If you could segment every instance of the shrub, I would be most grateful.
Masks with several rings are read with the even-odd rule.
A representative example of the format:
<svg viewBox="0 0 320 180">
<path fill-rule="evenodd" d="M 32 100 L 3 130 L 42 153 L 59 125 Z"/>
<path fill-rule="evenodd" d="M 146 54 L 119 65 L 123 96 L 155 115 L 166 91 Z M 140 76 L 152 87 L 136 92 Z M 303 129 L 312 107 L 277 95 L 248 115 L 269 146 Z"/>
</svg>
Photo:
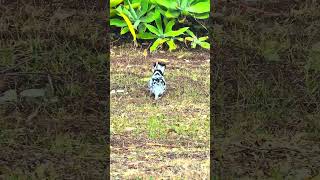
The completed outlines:
<svg viewBox="0 0 320 180">
<path fill-rule="evenodd" d="M 196 48 L 198 44 L 201 48 L 210 49 L 210 44 L 206 41 L 208 37 L 202 37 L 198 38 L 192 30 L 192 28 L 186 26 L 186 22 L 189 19 L 205 19 L 209 18 L 210 8 L 210 0 L 178 0 L 174 1 L 170 0 L 110 0 L 110 25 L 113 26 L 118 27 L 120 35 L 123 35 L 129 32 L 132 35 L 134 44 L 138 45 L 137 40 L 153 40 L 150 51 L 156 51 L 161 45 L 165 44 L 169 47 L 169 51 L 175 50 L 177 48 L 176 41 L 185 42 L 185 43 L 190 42 L 192 48 Z"/>
</svg>

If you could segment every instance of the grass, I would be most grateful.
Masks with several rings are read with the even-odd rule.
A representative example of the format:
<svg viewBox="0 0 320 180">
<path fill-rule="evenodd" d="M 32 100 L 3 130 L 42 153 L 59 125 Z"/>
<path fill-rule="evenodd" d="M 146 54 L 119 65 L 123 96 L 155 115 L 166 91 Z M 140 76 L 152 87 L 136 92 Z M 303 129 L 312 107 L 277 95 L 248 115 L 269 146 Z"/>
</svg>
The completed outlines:
<svg viewBox="0 0 320 180">
<path fill-rule="evenodd" d="M 320 110 L 319 101 L 319 70 L 315 60 L 318 49 L 314 48 L 320 40 L 319 31 L 319 3 L 308 1 L 293 2 L 285 1 L 278 2 L 260 1 L 247 3 L 241 2 L 237 3 L 222 1 L 217 4 L 217 12 L 214 16 L 213 32 L 213 39 L 217 44 L 211 56 L 215 61 L 215 67 L 222 67 L 218 69 L 213 69 L 213 74 L 219 74 L 214 77 L 217 86 L 214 91 L 213 100 L 216 110 L 213 115 L 215 122 L 214 130 L 216 159 L 213 163 L 218 176 L 223 179 L 241 178 L 246 179 L 293 179 L 316 178 L 319 173 L 319 165 L 314 159 L 319 157 L 317 147 L 319 127 L 317 118 Z"/>
<path fill-rule="evenodd" d="M 155 179 L 164 178 L 198 178 L 209 179 L 209 82 L 209 53 L 195 51 L 191 53 L 184 50 L 170 53 L 163 53 L 159 52 L 151 55 L 145 59 L 142 54 L 143 50 L 135 49 L 127 45 L 123 46 L 114 46 L 111 50 L 111 73 L 111 90 L 115 90 L 123 89 L 124 93 L 115 93 L 111 95 L 111 176 L 116 179 L 128 178 L 132 179 L 137 178 L 149 179 L 152 175 Z M 160 58 L 164 58 L 169 60 L 165 74 L 168 88 L 167 92 L 163 98 L 156 102 L 148 95 L 147 83 L 152 74 L 151 69 L 152 61 Z"/>
<path fill-rule="evenodd" d="M 105 176 L 107 164 L 106 140 L 107 132 L 104 119 L 106 115 L 100 103 L 105 100 L 106 68 L 106 34 L 101 26 L 95 22 L 95 18 L 103 18 L 102 13 L 90 8 L 92 5 L 85 3 L 57 3 L 25 2 L 21 4 L 14 2 L 4 2 L 0 2 L 0 22 L 1 26 L 0 39 L 0 97 L 5 91 L 12 90 L 17 93 L 19 99 L 15 102 L 1 102 L 0 107 L 0 157 L 1 161 L 0 172 L 0 179 L 79 179 Z M 36 89 L 38 97 L 22 97 L 22 91 Z M 45 89 L 45 95 L 39 95 L 39 89 Z"/>
</svg>

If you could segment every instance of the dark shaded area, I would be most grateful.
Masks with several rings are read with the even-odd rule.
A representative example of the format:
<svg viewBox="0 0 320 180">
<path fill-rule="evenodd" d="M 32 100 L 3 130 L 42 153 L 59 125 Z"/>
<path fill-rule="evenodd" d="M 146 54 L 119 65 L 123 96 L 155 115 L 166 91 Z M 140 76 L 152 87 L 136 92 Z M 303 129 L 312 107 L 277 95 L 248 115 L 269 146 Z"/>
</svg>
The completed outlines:
<svg viewBox="0 0 320 180">
<path fill-rule="evenodd" d="M 284 178 L 289 179 L 319 178 L 319 163 L 320 101 L 319 45 L 320 39 L 320 5 L 318 1 L 216 1 L 212 18 L 211 37 L 212 42 L 211 59 L 212 108 L 211 112 L 212 124 L 212 154 L 213 175 L 222 179 L 247 178 L 255 178 L 260 179 L 271 178 L 280 179 Z"/>
<path fill-rule="evenodd" d="M 108 175 L 107 149 L 108 129 L 107 119 L 108 91 L 108 54 L 109 50 L 105 21 L 106 12 L 101 5 L 106 6 L 106 2 L 84 1 L 52 1 L 48 2 L 40 1 L 0 1 L 0 95 L 1 99 L 0 106 L 0 179 L 8 179 L 12 178 L 21 179 L 102 179 Z M 3 98 L 9 91 L 17 93 L 17 99 L 4 102 Z"/>
</svg>

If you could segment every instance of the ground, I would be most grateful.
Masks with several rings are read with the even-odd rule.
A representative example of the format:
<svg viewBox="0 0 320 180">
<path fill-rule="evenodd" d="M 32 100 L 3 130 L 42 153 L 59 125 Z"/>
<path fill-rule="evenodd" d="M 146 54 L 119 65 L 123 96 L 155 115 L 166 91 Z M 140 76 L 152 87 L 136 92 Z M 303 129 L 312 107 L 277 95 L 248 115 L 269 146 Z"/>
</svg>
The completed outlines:
<svg viewBox="0 0 320 180">
<path fill-rule="evenodd" d="M 214 175 L 223 179 L 319 179 L 320 159 L 319 139 L 320 125 L 320 90 L 319 56 L 320 28 L 320 5 L 318 1 L 226 1 L 222 0 L 217 2 L 212 20 L 212 50 L 211 54 L 213 85 L 211 94 L 212 102 L 213 138 L 214 144 L 213 157 Z"/>
<path fill-rule="evenodd" d="M 103 19 L 103 13 L 92 8 L 92 4 L 85 2 L 54 1 L 47 3 L 36 1 L 0 1 L 0 98 L 10 89 L 18 94 L 18 99 L 14 102 L 0 102 L 0 179 L 91 179 L 95 177 L 99 179 L 107 174 L 107 160 L 106 141 L 108 133 L 106 123 L 106 113 L 105 109 L 107 76 L 106 65 L 107 56 L 106 33 L 100 24 L 96 23 L 96 19 Z M 29 97 L 22 97 L 22 92 L 29 95 Z M 40 92 L 45 88 L 45 96 Z M 31 89 L 37 90 L 26 92 Z"/>
<path fill-rule="evenodd" d="M 203 51 L 192 51 L 182 50 L 174 52 L 163 52 L 159 51 L 146 57 L 143 56 L 143 49 L 139 48 L 134 48 L 127 45 L 115 46 L 111 48 L 111 91 L 116 91 L 111 96 L 111 107 L 110 111 L 111 115 L 111 176 L 116 179 L 131 178 L 149 178 L 150 176 L 156 178 L 170 178 L 209 179 L 209 137 L 210 132 L 209 113 L 210 109 L 209 96 L 210 79 L 209 68 L 209 52 Z M 149 96 L 147 88 L 147 83 L 152 74 L 152 62 L 158 59 L 167 59 L 168 61 L 165 76 L 167 83 L 167 92 L 159 101 L 155 101 Z M 117 90 L 124 90 L 117 93 Z"/>
</svg>

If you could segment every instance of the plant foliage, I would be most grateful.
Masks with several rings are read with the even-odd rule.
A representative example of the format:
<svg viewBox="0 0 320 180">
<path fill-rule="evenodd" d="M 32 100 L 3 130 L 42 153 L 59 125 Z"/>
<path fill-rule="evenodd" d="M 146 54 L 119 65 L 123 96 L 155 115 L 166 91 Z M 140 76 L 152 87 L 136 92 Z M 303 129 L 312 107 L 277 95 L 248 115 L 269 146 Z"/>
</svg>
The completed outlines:
<svg viewBox="0 0 320 180">
<path fill-rule="evenodd" d="M 110 0 L 110 16 L 112 17 L 110 20 L 110 25 L 120 28 L 120 35 L 124 35 L 129 31 L 135 44 L 137 44 L 137 39 L 144 40 L 153 40 L 152 44 L 150 47 L 150 52 L 155 51 L 164 44 L 168 46 L 170 51 L 177 49 L 176 41 L 184 42 L 190 42 L 192 48 L 196 48 L 197 45 L 208 50 L 210 48 L 210 44 L 206 41 L 208 37 L 202 37 L 198 38 L 193 31 L 191 31 L 190 27 L 186 26 L 186 19 L 190 18 L 195 20 L 200 19 L 206 19 L 209 17 L 210 9 L 210 0 L 175 0 L 177 1 L 168 0 Z"/>
</svg>

